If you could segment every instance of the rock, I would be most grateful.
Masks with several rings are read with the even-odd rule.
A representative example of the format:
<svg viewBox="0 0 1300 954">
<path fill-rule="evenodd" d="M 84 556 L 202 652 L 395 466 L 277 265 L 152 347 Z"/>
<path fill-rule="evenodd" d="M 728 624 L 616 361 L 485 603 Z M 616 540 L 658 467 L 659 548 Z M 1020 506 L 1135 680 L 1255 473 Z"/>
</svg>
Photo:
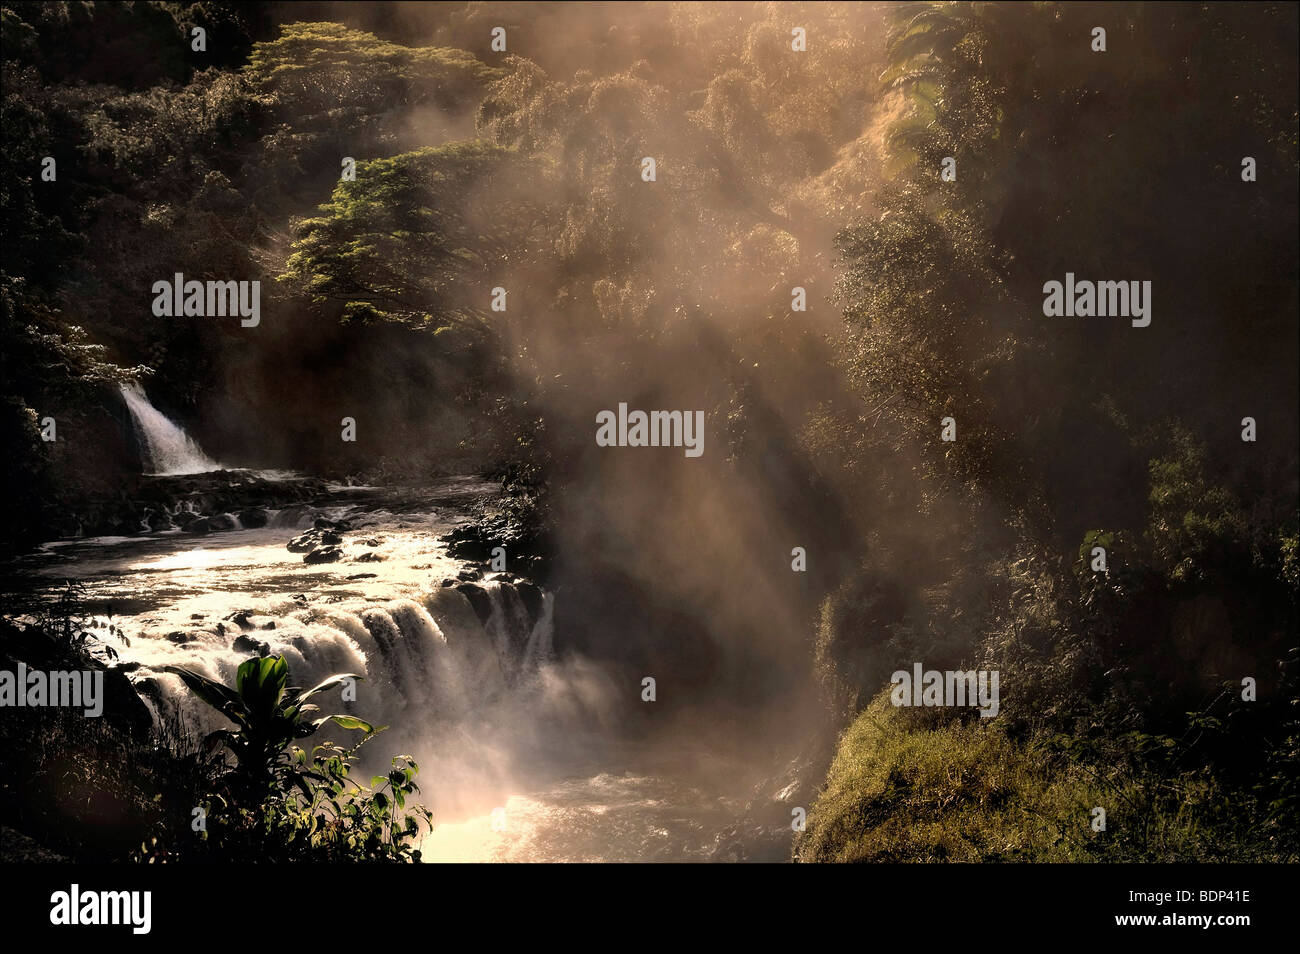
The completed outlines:
<svg viewBox="0 0 1300 954">
<path fill-rule="evenodd" d="M 368 552 L 362 554 L 355 559 L 354 562 L 369 563 L 384 561 L 384 557 L 372 552 Z"/>
<path fill-rule="evenodd" d="M 325 518 L 316 518 L 313 524 L 313 528 L 317 530 L 328 529 L 332 529 L 336 526 L 334 522 Z"/>
<path fill-rule="evenodd" d="M 441 581 L 441 587 L 453 587 L 457 585 L 457 581 L 451 578 L 447 578 Z"/>
<path fill-rule="evenodd" d="M 296 537 L 287 544 L 287 549 L 291 552 L 308 552 L 322 546 L 335 546 L 342 543 L 342 537 L 337 531 L 330 529 L 316 528 L 305 532 Z"/>
<path fill-rule="evenodd" d="M 187 510 L 179 510 L 176 514 L 172 515 L 171 520 L 174 525 L 183 529 L 187 528 L 191 524 L 200 519 L 199 515 Z"/>
<path fill-rule="evenodd" d="M 317 544 L 317 538 L 314 531 L 308 531 L 292 539 L 285 547 L 291 552 L 298 553 L 305 553 L 314 549 Z"/>
<path fill-rule="evenodd" d="M 346 580 L 358 580 L 363 579 L 376 578 L 378 574 L 372 573 L 359 573 L 346 576 Z"/>
<path fill-rule="evenodd" d="M 246 610 L 242 610 L 229 614 L 224 620 L 232 622 L 244 629 L 252 628 L 249 619 L 252 611 Z"/>
<path fill-rule="evenodd" d="M 467 568 L 459 571 L 458 578 L 463 581 L 476 581 L 482 578 L 482 573 L 479 569 Z"/>
<path fill-rule="evenodd" d="M 340 560 L 343 554 L 340 548 L 336 546 L 328 546 L 315 549 L 305 555 L 304 562 L 308 564 L 316 564 L 331 563 Z"/>
<path fill-rule="evenodd" d="M 239 524 L 235 517 L 228 513 L 220 513 L 206 519 L 210 530 L 214 532 L 227 531 L 238 529 Z"/>
<path fill-rule="evenodd" d="M 261 626 L 262 630 L 276 630 L 276 624 L 274 620 L 269 621 Z"/>
<path fill-rule="evenodd" d="M 200 534 L 206 534 L 210 532 L 210 526 L 208 518 L 199 517 L 190 522 L 183 528 L 185 533 Z"/>
<path fill-rule="evenodd" d="M 491 599 L 482 587 L 474 583 L 459 583 L 455 588 L 464 595 L 469 601 L 481 623 L 486 624 L 491 615 Z"/>
<path fill-rule="evenodd" d="M 245 528 L 252 529 L 265 527 L 269 520 L 269 515 L 266 509 L 258 507 L 259 508 L 252 508 L 241 511 L 239 515 L 239 522 Z"/>
<path fill-rule="evenodd" d="M 173 528 L 173 523 L 170 517 L 165 513 L 151 513 L 147 516 L 146 521 L 151 531 L 159 531 Z"/>
<path fill-rule="evenodd" d="M 543 592 L 539 586 L 528 581 L 523 581 L 515 584 L 515 588 L 527 610 L 531 621 L 535 624 L 539 620 L 543 598 Z"/>
<path fill-rule="evenodd" d="M 512 574 L 507 572 L 496 572 L 486 578 L 489 582 L 515 583 L 518 578 Z"/>
<path fill-rule="evenodd" d="M 233 642 L 231 647 L 233 651 L 240 652 L 244 652 L 264 657 L 269 654 L 269 644 L 245 635 L 239 635 Z"/>
<path fill-rule="evenodd" d="M 380 545 L 380 540 L 376 538 L 370 538 L 363 541 L 365 545 L 371 547 L 376 547 Z"/>
<path fill-rule="evenodd" d="M 173 631 L 166 634 L 165 638 L 169 641 L 175 643 L 182 644 L 190 642 L 195 639 L 195 635 L 179 631 Z"/>
<path fill-rule="evenodd" d="M 191 614 L 190 619 L 193 620 L 202 620 L 205 618 L 204 614 L 199 614 Z"/>
</svg>

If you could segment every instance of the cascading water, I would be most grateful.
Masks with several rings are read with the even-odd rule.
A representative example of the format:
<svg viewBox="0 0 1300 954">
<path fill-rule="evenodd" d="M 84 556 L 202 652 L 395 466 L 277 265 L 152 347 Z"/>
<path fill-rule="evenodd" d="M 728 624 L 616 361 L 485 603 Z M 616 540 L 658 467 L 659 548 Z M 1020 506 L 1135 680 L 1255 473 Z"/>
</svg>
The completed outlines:
<svg viewBox="0 0 1300 954">
<path fill-rule="evenodd" d="M 436 829 L 423 837 L 422 850 L 427 860 L 703 859 L 715 848 L 713 831 L 735 823 L 742 808 L 709 789 L 657 777 L 657 757 L 638 737 L 623 741 L 619 728 L 631 715 L 650 716 L 637 683 L 557 646 L 556 621 L 563 622 L 563 600 L 537 584 L 503 573 L 484 576 L 450 555 L 442 540 L 499 488 L 473 478 L 451 478 L 418 492 L 347 488 L 263 514 L 264 522 L 133 535 L 75 539 L 51 544 L 21 566 L 22 591 L 12 595 L 11 606 L 30 613 L 51 602 L 73 578 L 82 586 L 87 614 L 107 614 L 129 643 L 106 634 L 102 638 L 156 720 L 198 738 L 231 724 L 187 689 L 168 667 L 184 666 L 231 686 L 240 663 L 258 654 L 284 655 L 293 685 L 310 686 L 337 672 L 363 676 L 349 697 L 340 691 L 318 697 L 322 711 L 349 713 L 388 728 L 358 752 L 360 778 L 387 771 L 391 755 L 408 753 L 420 761 L 420 802 L 435 811 Z M 294 535 L 322 521 L 340 528 L 335 561 L 315 564 L 285 546 Z M 358 735 L 328 726 L 312 741 L 356 744 Z M 157 503 L 171 515 L 194 505 L 194 497 Z M 179 434 L 138 392 L 135 404 Z M 674 742 L 670 758 L 705 765 Z M 226 495 L 238 495 L 240 485 L 227 479 Z M 508 821 L 503 830 L 493 820 L 500 808 Z"/>
<path fill-rule="evenodd" d="M 220 465 L 205 455 L 197 443 L 178 426 L 152 405 L 138 384 L 128 383 L 121 385 L 122 396 L 131 415 L 144 453 L 146 470 L 152 475 L 177 475 L 205 473 L 221 469 Z"/>
</svg>

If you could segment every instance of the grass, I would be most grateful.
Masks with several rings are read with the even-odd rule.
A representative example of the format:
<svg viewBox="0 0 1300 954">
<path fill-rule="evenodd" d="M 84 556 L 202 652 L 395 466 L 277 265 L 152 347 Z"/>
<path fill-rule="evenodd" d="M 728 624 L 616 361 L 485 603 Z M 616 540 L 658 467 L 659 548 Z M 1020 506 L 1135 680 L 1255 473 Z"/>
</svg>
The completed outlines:
<svg viewBox="0 0 1300 954">
<path fill-rule="evenodd" d="M 961 862 L 1210 861 L 1289 860 L 1254 823 L 1248 799 L 1231 798 L 1205 775 L 1193 773 L 1168 777 L 1112 766 L 1102 770 L 1049 749 L 1045 744 L 1013 741 L 993 722 L 937 723 L 934 713 L 894 708 L 883 692 L 854 720 L 841 739 L 825 784 L 809 812 L 806 831 L 795 841 L 794 859 L 806 862 Z M 1106 810 L 1106 831 L 1092 830 L 1093 808 Z"/>
</svg>

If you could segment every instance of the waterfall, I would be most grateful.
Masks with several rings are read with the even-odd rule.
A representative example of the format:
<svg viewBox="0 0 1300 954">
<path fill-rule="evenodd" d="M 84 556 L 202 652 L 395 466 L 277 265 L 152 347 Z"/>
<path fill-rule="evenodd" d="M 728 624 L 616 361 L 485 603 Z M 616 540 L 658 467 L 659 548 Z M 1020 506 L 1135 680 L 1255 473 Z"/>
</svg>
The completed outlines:
<svg viewBox="0 0 1300 954">
<path fill-rule="evenodd" d="M 555 659 L 553 640 L 553 594 L 542 590 L 534 618 L 512 583 L 481 583 L 492 609 L 482 620 L 464 594 L 453 588 L 437 588 L 418 599 L 394 599 L 353 612 L 325 607 L 302 609 L 288 604 L 268 609 L 268 615 L 227 617 L 220 633 L 207 629 L 181 645 L 165 640 L 137 640 L 123 656 L 142 665 L 131 676 L 160 719 L 175 718 L 204 733 L 223 726 L 225 721 L 193 698 L 176 677 L 159 671 L 164 664 L 184 664 L 230 686 L 238 667 L 252 652 L 241 638 L 263 643 L 270 654 L 286 656 L 294 685 L 311 685 L 338 671 L 363 675 L 364 717 L 379 724 L 392 724 L 417 733 L 482 715 L 491 704 L 523 692 L 529 679 Z M 274 621 L 274 629 L 264 629 L 262 621 Z"/>
<path fill-rule="evenodd" d="M 121 384 L 122 395 L 133 420 L 144 453 L 146 470 L 153 475 L 173 475 L 203 473 L 221 469 L 220 465 L 206 456 L 198 445 L 177 425 L 154 407 L 137 383 Z"/>
</svg>

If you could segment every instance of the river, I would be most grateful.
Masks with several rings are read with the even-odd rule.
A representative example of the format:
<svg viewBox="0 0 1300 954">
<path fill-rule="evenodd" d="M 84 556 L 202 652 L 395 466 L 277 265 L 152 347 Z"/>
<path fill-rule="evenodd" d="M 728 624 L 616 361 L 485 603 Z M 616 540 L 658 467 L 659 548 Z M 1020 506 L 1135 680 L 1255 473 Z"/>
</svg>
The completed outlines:
<svg viewBox="0 0 1300 954">
<path fill-rule="evenodd" d="M 639 685 L 623 686 L 601 668 L 557 649 L 554 596 L 507 574 L 481 574 L 450 556 L 440 537 L 467 521 L 499 485 L 473 477 L 456 477 L 422 488 L 327 487 L 314 500 L 261 510 L 256 527 L 244 528 L 236 512 L 209 522 L 231 529 L 200 533 L 171 529 L 52 542 L 2 567 L 5 613 L 31 617 L 57 600 L 70 581 L 78 586 L 77 611 L 89 619 L 103 659 L 113 651 L 158 721 L 180 725 L 196 737 L 225 721 L 193 697 L 164 666 L 182 665 L 232 685 L 238 663 L 259 650 L 287 657 L 293 685 L 309 685 L 337 671 L 361 674 L 356 702 L 322 702 L 323 711 L 344 711 L 390 727 L 366 745 L 373 767 L 402 752 L 420 760 L 423 803 L 434 809 L 436 824 L 422 849 L 430 861 L 696 861 L 750 854 L 737 844 L 736 824 L 746 815 L 751 789 L 727 758 L 682 744 L 648 746 L 620 732 L 622 710 L 639 702 Z M 337 534 L 336 561 L 314 565 L 286 545 L 307 531 Z M 759 832 L 767 855 L 781 854 L 788 809 L 773 805 L 769 829 Z M 261 473 L 257 479 L 292 487 L 294 475 Z M 180 514 L 190 506 L 180 494 L 163 509 Z M 227 471 L 219 479 L 238 485 L 241 472 Z"/>
</svg>

